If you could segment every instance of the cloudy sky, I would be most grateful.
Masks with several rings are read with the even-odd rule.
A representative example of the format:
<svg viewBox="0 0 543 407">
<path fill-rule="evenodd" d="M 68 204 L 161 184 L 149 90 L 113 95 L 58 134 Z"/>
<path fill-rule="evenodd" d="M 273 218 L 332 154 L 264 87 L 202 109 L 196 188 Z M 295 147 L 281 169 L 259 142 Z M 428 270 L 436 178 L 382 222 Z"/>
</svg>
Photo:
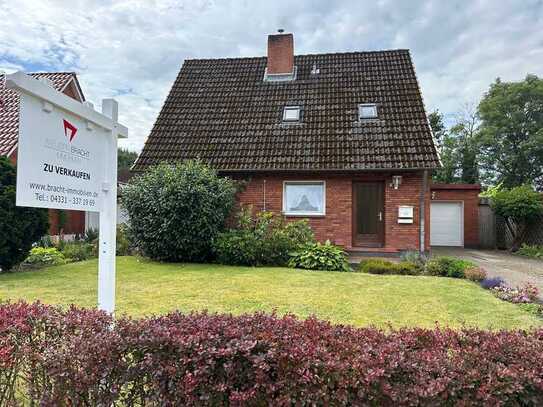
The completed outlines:
<svg viewBox="0 0 543 407">
<path fill-rule="evenodd" d="M 118 0 L 114 1 L 94 0 L 49 1 L 45 0 L 0 0 L 0 70 L 10 73 L 16 70 L 33 71 L 76 71 L 86 97 L 97 106 L 102 98 L 114 97 L 120 102 L 120 119 L 130 129 L 130 138 L 120 143 L 131 150 L 140 150 L 184 59 L 266 55 L 266 35 L 281 28 L 294 33 L 296 54 L 403 48 L 411 49 L 428 112 L 438 108 L 450 118 L 467 103 L 475 104 L 491 82 L 498 76 L 505 80 L 520 80 L 529 72 L 543 77 L 543 0 L 417 1 L 413 0 L 337 1 L 323 0 L 307 1 L 279 0 L 267 1 L 232 0 Z"/>
</svg>

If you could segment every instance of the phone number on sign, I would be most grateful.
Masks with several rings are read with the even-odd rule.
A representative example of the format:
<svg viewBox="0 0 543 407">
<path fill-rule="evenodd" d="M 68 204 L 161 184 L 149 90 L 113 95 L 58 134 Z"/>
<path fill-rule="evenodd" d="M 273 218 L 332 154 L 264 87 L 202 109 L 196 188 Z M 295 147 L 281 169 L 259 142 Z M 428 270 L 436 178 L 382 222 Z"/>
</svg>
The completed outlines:
<svg viewBox="0 0 543 407">
<path fill-rule="evenodd" d="M 69 203 L 74 205 L 89 206 L 95 206 L 95 202 L 96 203 L 94 199 L 75 197 L 69 198 L 67 196 L 63 195 L 50 195 L 50 197 L 49 201 L 52 202 L 64 204 L 68 204 Z"/>
</svg>

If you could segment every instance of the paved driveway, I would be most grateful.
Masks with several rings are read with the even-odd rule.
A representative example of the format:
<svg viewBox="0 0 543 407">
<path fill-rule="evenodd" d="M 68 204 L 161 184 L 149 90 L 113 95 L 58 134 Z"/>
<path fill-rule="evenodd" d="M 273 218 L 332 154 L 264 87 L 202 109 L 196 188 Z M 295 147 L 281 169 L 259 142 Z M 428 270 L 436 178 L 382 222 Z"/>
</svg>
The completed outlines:
<svg viewBox="0 0 543 407">
<path fill-rule="evenodd" d="M 486 270 L 489 276 L 499 276 L 503 278 L 507 284 L 514 287 L 523 283 L 528 282 L 532 283 L 538 286 L 540 290 L 540 298 L 543 298 L 543 261 L 510 254 L 506 251 L 477 250 L 449 247 L 432 247 L 432 256 L 443 255 L 454 256 L 470 260 L 482 267 Z"/>
</svg>

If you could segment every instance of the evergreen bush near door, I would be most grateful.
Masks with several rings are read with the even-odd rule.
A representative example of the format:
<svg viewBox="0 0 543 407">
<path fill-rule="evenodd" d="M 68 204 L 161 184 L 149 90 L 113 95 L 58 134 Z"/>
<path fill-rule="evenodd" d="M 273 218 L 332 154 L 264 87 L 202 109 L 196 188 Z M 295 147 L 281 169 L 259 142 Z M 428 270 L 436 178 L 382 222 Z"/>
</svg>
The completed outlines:
<svg viewBox="0 0 543 407">
<path fill-rule="evenodd" d="M 286 223 L 283 218 L 268 212 L 260 212 L 253 217 L 251 208 L 243 208 L 238 215 L 238 224 L 236 228 L 219 234 L 214 243 L 214 250 L 218 263 L 232 265 L 260 266 L 264 265 L 279 266 L 286 265 L 290 257 L 290 253 L 314 242 L 314 234 L 307 220 L 302 220 Z"/>
<path fill-rule="evenodd" d="M 122 191 L 122 205 L 127 210 L 130 220 L 128 231 L 132 242 L 144 255 L 156 260 L 177 262 L 178 261 L 192 261 L 201 262 L 210 258 L 212 243 L 220 231 L 224 229 L 225 220 L 231 211 L 234 202 L 235 186 L 231 180 L 219 177 L 215 171 L 200 162 L 188 161 L 182 164 L 172 165 L 162 164 L 150 169 L 143 174 L 131 180 L 130 184 Z"/>
<path fill-rule="evenodd" d="M 41 237 L 47 233 L 49 226 L 47 209 L 23 207 L 19 207 L 15 205 L 16 197 L 16 167 L 5 157 L 0 157 L 0 271 L 8 271 L 26 258 L 33 243 L 37 242 Z"/>
<path fill-rule="evenodd" d="M 95 310 L 55 308 L 38 304 L 15 303 L 0 306 L 0 405 L 18 405 L 24 401 L 30 405 L 127 405 L 200 405 L 205 406 L 240 405 L 366 405 L 387 406 L 410 405 L 434 406 L 443 405 L 502 405 L 537 406 L 543 404 L 543 330 L 494 332 L 472 329 L 404 329 L 385 332 L 372 328 L 359 329 L 310 319 L 302 321 L 288 315 L 282 318 L 260 314 L 241 316 L 173 313 L 165 316 L 141 319 L 117 318 L 114 324 L 110 316 Z"/>
</svg>

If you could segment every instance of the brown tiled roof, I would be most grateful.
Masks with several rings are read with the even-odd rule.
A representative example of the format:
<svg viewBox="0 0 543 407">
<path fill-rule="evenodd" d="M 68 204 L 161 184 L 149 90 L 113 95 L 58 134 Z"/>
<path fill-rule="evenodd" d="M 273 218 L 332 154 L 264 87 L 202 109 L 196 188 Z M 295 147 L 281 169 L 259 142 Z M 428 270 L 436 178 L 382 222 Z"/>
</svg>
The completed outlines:
<svg viewBox="0 0 543 407">
<path fill-rule="evenodd" d="M 133 168 L 136 172 L 159 162 L 198 158 L 221 170 L 354 170 L 436 168 L 439 163 L 415 73 L 408 50 L 328 54 L 295 56 L 297 80 L 283 83 L 263 82 L 266 57 L 252 58 L 192 60 L 185 61 L 160 113 L 142 152 Z M 282 112 L 285 105 L 300 105 L 304 111 L 301 124 L 281 124 Z M 358 107 L 359 103 L 378 103 L 379 119 L 362 122 L 358 120 Z M 311 75 L 313 64 L 321 71 L 318 75 Z"/>
<path fill-rule="evenodd" d="M 11 153 L 17 145 L 18 129 L 19 98 L 16 92 L 6 88 L 4 75 L 0 75 L 0 155 L 7 155 Z M 28 75 L 38 78 L 43 77 L 50 79 L 55 89 L 62 91 L 67 84 L 72 78 L 76 78 L 76 86 L 80 87 L 74 73 L 68 72 L 55 72 L 53 73 L 32 73 Z"/>
</svg>

